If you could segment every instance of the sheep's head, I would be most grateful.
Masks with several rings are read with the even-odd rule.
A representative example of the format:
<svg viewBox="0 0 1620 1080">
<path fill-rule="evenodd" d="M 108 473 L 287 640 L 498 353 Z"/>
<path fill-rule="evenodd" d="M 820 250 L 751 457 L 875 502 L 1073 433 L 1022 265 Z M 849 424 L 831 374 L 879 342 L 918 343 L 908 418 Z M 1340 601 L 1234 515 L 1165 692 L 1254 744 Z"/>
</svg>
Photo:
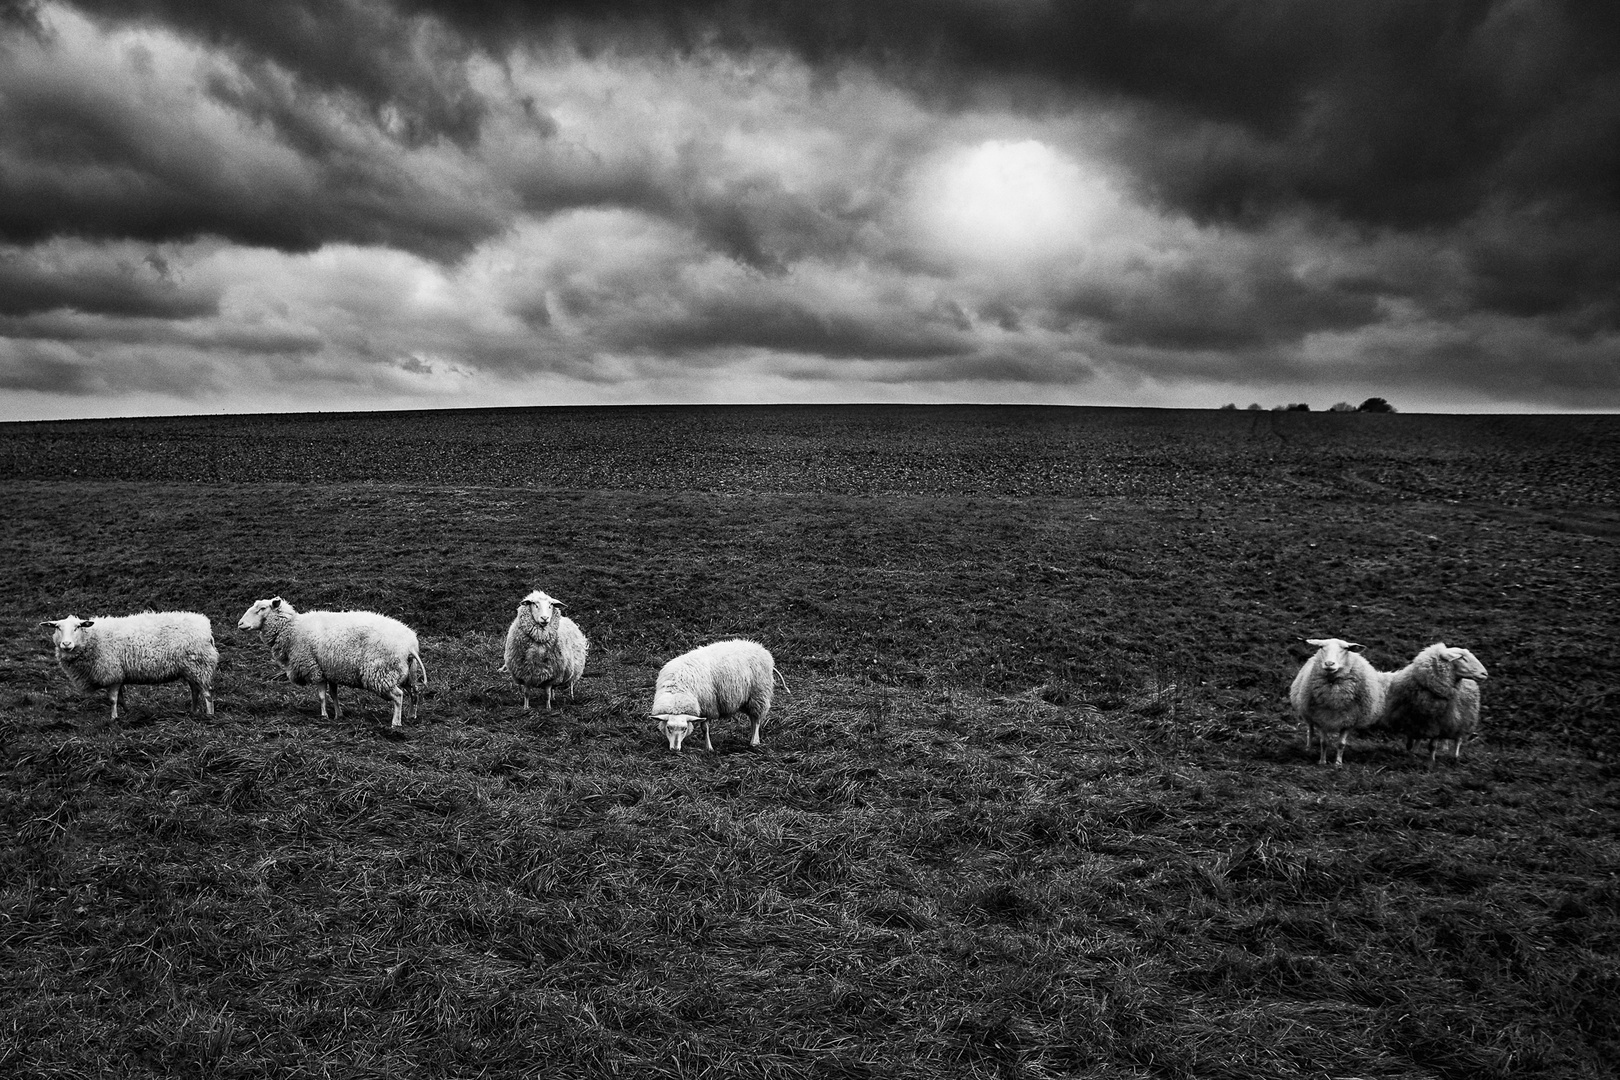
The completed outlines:
<svg viewBox="0 0 1620 1080">
<path fill-rule="evenodd" d="M 1361 644 L 1334 638 L 1326 639 L 1306 639 L 1306 643 L 1317 647 L 1318 651 L 1316 655 L 1319 669 L 1328 682 L 1335 681 L 1350 665 L 1349 658 L 1352 652 L 1364 648 Z"/>
<path fill-rule="evenodd" d="M 526 612 L 535 624 L 543 629 L 549 626 L 555 614 L 555 609 L 567 606 L 562 602 L 551 597 L 542 590 L 536 590 L 525 596 L 518 606 L 518 611 L 520 615 Z"/>
<path fill-rule="evenodd" d="M 660 731 L 666 738 L 672 751 L 679 752 L 684 739 L 693 729 L 701 717 L 681 714 L 655 714 L 653 717 Z"/>
<path fill-rule="evenodd" d="M 279 597 L 257 600 L 247 610 L 238 622 L 238 629 L 261 629 L 267 617 L 276 616 L 290 617 L 297 613 L 291 605 Z"/>
<path fill-rule="evenodd" d="M 1454 681 L 1469 679 L 1483 681 L 1488 678 L 1488 672 L 1481 662 L 1466 648 L 1451 648 L 1447 647 L 1442 655 L 1451 665 Z"/>
<path fill-rule="evenodd" d="M 94 625 L 94 620 L 82 620 L 71 614 L 62 619 L 51 621 L 42 621 L 39 626 L 52 628 L 53 646 L 60 652 L 71 652 L 81 646 L 84 642 L 83 630 Z"/>
</svg>

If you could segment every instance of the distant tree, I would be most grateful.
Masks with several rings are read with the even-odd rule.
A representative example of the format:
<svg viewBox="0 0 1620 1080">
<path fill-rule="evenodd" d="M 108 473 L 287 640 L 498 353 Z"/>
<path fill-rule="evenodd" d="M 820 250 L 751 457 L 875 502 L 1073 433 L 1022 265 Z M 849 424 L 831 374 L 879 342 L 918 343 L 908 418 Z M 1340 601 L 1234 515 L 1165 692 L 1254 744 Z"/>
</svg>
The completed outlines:
<svg viewBox="0 0 1620 1080">
<path fill-rule="evenodd" d="M 1256 402 L 1246 406 L 1246 411 L 1264 411 L 1263 406 Z"/>
<path fill-rule="evenodd" d="M 1220 411 L 1235 411 L 1238 407 L 1233 403 L 1228 403 L 1220 407 Z"/>
<path fill-rule="evenodd" d="M 1288 408 L 1288 406 L 1279 404 L 1272 407 L 1270 411 L 1286 411 Z"/>
<path fill-rule="evenodd" d="M 1381 413 L 1392 413 L 1398 411 L 1382 397 L 1370 397 L 1358 407 L 1358 411 Z"/>
<path fill-rule="evenodd" d="M 1356 407 L 1345 401 L 1341 401 L 1331 406 L 1329 412 L 1345 412 L 1356 411 Z"/>
<path fill-rule="evenodd" d="M 1287 411 L 1310 411 L 1310 407 L 1308 403 L 1298 403 L 1296 404 L 1290 404 L 1286 406 Z"/>
</svg>

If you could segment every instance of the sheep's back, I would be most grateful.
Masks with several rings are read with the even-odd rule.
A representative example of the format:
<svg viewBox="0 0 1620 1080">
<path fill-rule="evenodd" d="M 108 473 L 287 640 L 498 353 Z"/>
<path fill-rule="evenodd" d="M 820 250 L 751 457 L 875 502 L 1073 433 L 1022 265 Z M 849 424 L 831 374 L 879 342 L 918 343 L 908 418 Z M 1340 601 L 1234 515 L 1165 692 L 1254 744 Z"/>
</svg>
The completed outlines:
<svg viewBox="0 0 1620 1080">
<path fill-rule="evenodd" d="M 173 681 L 189 675 L 210 682 L 219 659 L 207 616 L 189 612 L 148 612 L 135 615 L 96 617 L 85 635 L 85 645 L 71 653 L 57 652 L 73 682 L 82 690 L 119 684 L 149 684 Z"/>
<path fill-rule="evenodd" d="M 655 689 L 654 713 L 675 712 L 717 718 L 735 713 L 752 701 L 768 708 L 774 687 L 772 658 L 764 647 L 752 642 L 721 642 L 702 647 L 669 661 L 660 672 Z M 677 707 L 667 707 L 662 703 L 675 703 Z"/>
<path fill-rule="evenodd" d="M 405 671 L 411 655 L 420 652 L 415 632 L 399 621 L 376 613 L 311 611 L 300 614 L 294 622 L 289 659 L 301 675 L 322 677 L 334 682 L 352 681 L 359 686 L 369 673 Z"/>
</svg>

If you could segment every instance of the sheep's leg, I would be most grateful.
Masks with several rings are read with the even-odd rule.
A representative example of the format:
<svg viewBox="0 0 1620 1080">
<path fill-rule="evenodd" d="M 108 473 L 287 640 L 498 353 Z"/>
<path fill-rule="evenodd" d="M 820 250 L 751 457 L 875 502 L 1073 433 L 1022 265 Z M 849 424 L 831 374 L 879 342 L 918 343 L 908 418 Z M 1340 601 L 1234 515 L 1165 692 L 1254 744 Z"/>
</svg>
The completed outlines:
<svg viewBox="0 0 1620 1080">
<path fill-rule="evenodd" d="M 710 724 L 708 718 L 703 718 L 702 721 L 704 736 L 705 750 L 712 751 L 714 749 L 710 740 Z"/>
<path fill-rule="evenodd" d="M 1304 749 L 1308 752 L 1312 743 L 1312 738 L 1314 727 L 1308 720 L 1304 725 Z"/>
<path fill-rule="evenodd" d="M 1327 764 L 1328 741 L 1326 733 L 1319 731 L 1317 740 L 1319 753 L 1318 758 L 1318 766 L 1324 766 Z"/>
<path fill-rule="evenodd" d="M 761 729 L 764 717 L 763 713 L 757 715 L 749 714 L 753 722 L 752 731 L 750 741 L 750 746 L 756 746 L 760 745 L 761 739 Z"/>
<path fill-rule="evenodd" d="M 191 691 L 191 713 L 212 717 L 214 713 L 212 690 L 205 684 L 200 681 L 187 681 Z"/>
<path fill-rule="evenodd" d="M 400 687 L 394 686 L 389 695 L 395 704 L 391 726 L 396 729 L 403 727 L 402 718 L 404 694 Z"/>
<path fill-rule="evenodd" d="M 546 710 L 551 711 L 553 707 L 553 687 L 549 683 L 546 687 Z"/>
<path fill-rule="evenodd" d="M 111 703 L 111 720 L 116 721 L 118 718 L 119 710 L 123 695 L 123 688 L 122 684 L 118 684 L 107 689 L 107 693 Z"/>
<path fill-rule="evenodd" d="M 1343 754 L 1348 738 L 1348 728 L 1340 732 L 1337 750 L 1335 758 L 1334 767 L 1338 768 L 1342 767 L 1342 762 Z"/>
<path fill-rule="evenodd" d="M 417 721 L 421 694 L 420 687 L 414 680 L 407 676 L 406 688 L 408 692 L 411 705 L 410 719 L 413 724 Z"/>
</svg>

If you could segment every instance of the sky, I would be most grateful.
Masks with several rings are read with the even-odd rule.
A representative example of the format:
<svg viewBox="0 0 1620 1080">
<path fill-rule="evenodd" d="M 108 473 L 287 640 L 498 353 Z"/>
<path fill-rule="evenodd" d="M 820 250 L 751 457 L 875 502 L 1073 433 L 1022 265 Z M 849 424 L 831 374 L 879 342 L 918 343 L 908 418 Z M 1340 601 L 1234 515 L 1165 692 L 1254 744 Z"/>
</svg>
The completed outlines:
<svg viewBox="0 0 1620 1080">
<path fill-rule="evenodd" d="M 1620 406 L 1620 6 L 1613 3 L 1257 0 L 559 0 L 549 3 L 368 0 L 0 0 L 0 420 L 133 415 L 661 402 L 1003 402 L 1174 407 L 1388 400 L 1405 412 L 1613 411 Z"/>
</svg>

